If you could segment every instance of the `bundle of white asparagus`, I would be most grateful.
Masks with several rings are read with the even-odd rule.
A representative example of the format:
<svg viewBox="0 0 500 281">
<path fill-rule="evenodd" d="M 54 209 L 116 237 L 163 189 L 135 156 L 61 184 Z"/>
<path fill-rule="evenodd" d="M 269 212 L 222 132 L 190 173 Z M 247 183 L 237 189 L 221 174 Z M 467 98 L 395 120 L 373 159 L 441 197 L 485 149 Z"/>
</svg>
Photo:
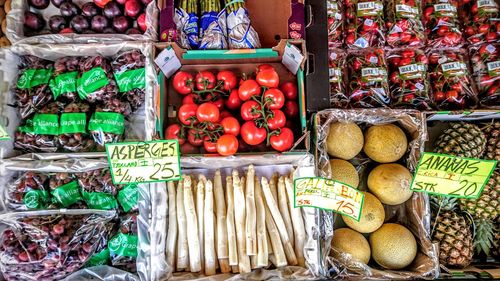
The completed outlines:
<svg viewBox="0 0 500 281">
<path fill-rule="evenodd" d="M 231 175 L 226 176 L 224 185 L 220 170 L 216 171 L 213 180 L 207 178 L 203 175 L 187 175 L 176 185 L 172 182 L 168 183 L 169 220 L 166 251 L 167 261 L 175 271 L 198 272 L 207 275 L 215 275 L 218 269 L 223 273 L 247 273 L 254 269 L 260 268 L 281 267 L 289 265 L 305 266 L 304 253 L 304 244 L 306 237 L 301 209 L 293 207 L 293 182 L 291 176 L 282 176 L 275 173 L 269 180 L 265 177 L 256 177 L 254 166 L 250 165 L 245 174 L 239 175 L 238 171 L 233 170 Z"/>
</svg>

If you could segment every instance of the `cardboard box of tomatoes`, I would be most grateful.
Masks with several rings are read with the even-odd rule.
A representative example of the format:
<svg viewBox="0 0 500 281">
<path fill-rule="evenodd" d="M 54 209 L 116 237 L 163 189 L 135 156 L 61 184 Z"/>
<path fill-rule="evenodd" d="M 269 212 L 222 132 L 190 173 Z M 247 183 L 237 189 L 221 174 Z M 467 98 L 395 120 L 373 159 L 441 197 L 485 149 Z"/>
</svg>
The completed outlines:
<svg viewBox="0 0 500 281">
<path fill-rule="evenodd" d="M 224 56 L 204 56 L 205 51 L 188 51 L 180 49 L 176 44 L 156 44 L 155 60 L 160 69 L 158 78 L 159 88 L 157 99 L 157 127 L 159 137 L 167 139 L 179 139 L 182 155 L 197 154 L 230 155 L 244 153 L 304 152 L 309 148 L 305 114 L 305 101 L 303 60 L 298 63 L 295 75 L 288 69 L 294 65 L 287 57 L 297 57 L 300 53 L 292 56 L 290 52 L 304 52 L 301 40 L 297 46 L 287 43 L 280 44 L 267 53 L 260 53 L 257 59 L 254 53 L 243 52 L 236 57 L 232 55 Z"/>
</svg>

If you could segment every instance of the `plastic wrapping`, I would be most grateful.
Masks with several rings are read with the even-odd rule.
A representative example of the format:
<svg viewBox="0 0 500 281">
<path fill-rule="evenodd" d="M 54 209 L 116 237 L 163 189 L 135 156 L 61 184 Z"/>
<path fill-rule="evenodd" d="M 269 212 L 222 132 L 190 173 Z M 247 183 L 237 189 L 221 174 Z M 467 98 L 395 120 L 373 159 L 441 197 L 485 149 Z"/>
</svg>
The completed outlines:
<svg viewBox="0 0 500 281">
<path fill-rule="evenodd" d="M 135 111 L 143 105 L 146 94 L 145 93 L 146 82 L 145 75 L 145 62 L 146 64 L 145 56 L 138 50 L 134 50 L 120 53 L 112 62 L 112 66 L 114 70 L 114 75 L 117 82 L 118 90 L 119 94 L 123 100 L 127 101 L 130 105 L 132 110 Z"/>
<path fill-rule="evenodd" d="M 85 151 L 89 151 L 93 150 L 95 143 L 86 129 L 86 125 L 88 124 L 88 113 L 90 109 L 89 105 L 84 103 L 71 103 L 66 106 L 60 116 L 60 125 L 58 138 L 60 146 L 66 151 L 78 152 Z"/>
<path fill-rule="evenodd" d="M 357 51 L 352 51 L 348 53 L 347 65 L 349 72 L 349 83 L 348 85 L 349 97 L 351 105 L 355 107 L 363 107 L 367 108 L 374 107 L 388 106 L 390 102 L 387 73 L 387 66 L 385 61 L 383 49 L 376 48 Z"/>
<path fill-rule="evenodd" d="M 387 270 L 371 264 L 365 264 L 357 260 L 353 259 L 351 255 L 333 250 L 330 245 L 333 231 L 340 217 L 330 212 L 322 211 L 324 237 L 321 244 L 325 262 L 324 266 L 329 268 L 329 274 L 335 278 L 364 279 L 433 279 L 438 277 L 439 271 L 439 265 L 436 245 L 431 244 L 430 235 L 430 209 L 427 195 L 415 192 L 409 200 L 402 204 L 393 206 L 384 206 L 386 217 L 385 222 L 396 222 L 405 226 L 412 232 L 417 241 L 418 253 L 412 264 L 402 270 Z M 408 150 L 400 161 L 404 165 L 411 171 L 415 170 L 420 156 L 424 149 L 423 145 L 427 137 L 425 119 L 420 112 L 411 110 L 366 109 L 350 110 L 340 110 L 332 109 L 318 112 L 315 118 L 315 131 L 317 139 L 316 160 L 319 175 L 327 178 L 331 176 L 329 159 L 331 159 L 326 151 L 326 143 L 330 124 L 334 122 L 353 122 L 359 125 L 362 129 L 374 125 L 394 123 L 405 131 L 409 139 Z M 353 158 L 353 162 L 361 172 L 360 178 L 366 180 L 367 171 L 375 164 L 362 153 Z M 362 180 L 359 189 L 363 191 L 366 187 Z"/>
<path fill-rule="evenodd" d="M 226 13 L 224 9 L 221 11 L 212 11 L 203 13 L 201 17 L 200 24 L 200 34 L 202 34 L 198 48 L 202 50 L 205 49 L 227 49 L 228 45 L 226 37 L 227 37 L 226 18 Z"/>
<path fill-rule="evenodd" d="M 462 2 L 459 10 L 462 24 L 463 33 L 467 41 L 472 44 L 480 44 L 488 42 L 494 43 L 498 40 L 500 31 L 499 5 L 497 0 L 472 0 L 470 1 L 460 1 Z"/>
<path fill-rule="evenodd" d="M 83 57 L 80 59 L 79 66 L 80 73 L 77 79 L 77 89 L 79 96 L 82 100 L 86 100 L 91 103 L 98 102 L 106 102 L 115 97 L 118 91 L 116 82 L 113 78 L 113 72 L 109 60 L 99 55 L 95 56 Z"/>
<path fill-rule="evenodd" d="M 187 49 L 191 49 L 198 46 L 198 31 L 197 18 L 196 14 L 192 13 L 193 14 L 188 14 L 184 9 L 180 8 L 175 8 L 174 21 L 177 28 L 177 41 L 179 45 L 183 48 Z"/>
<path fill-rule="evenodd" d="M 337 108 L 346 108 L 349 104 L 349 99 L 346 92 L 345 84 L 347 80 L 345 75 L 346 61 L 347 54 L 344 50 L 333 48 L 329 48 L 329 71 L 330 93 L 330 103 L 332 107 Z"/>
<path fill-rule="evenodd" d="M 471 108 L 475 107 L 477 103 L 477 92 L 472 82 L 472 78 L 469 70 L 467 53 L 462 49 L 441 49 L 437 50 L 429 50 L 427 54 L 429 62 L 429 72 L 432 95 L 431 99 L 438 109 L 443 110 Z"/>
<path fill-rule="evenodd" d="M 387 17 L 386 26 L 387 24 L 387 35 L 386 37 L 388 45 L 392 47 L 405 47 L 409 46 L 414 47 L 422 47 L 426 44 L 424 28 L 423 24 L 421 20 L 422 2 L 421 0 L 410 1 L 400 0 L 392 0 L 388 2 L 386 9 Z"/>
<path fill-rule="evenodd" d="M 431 47 L 460 47 L 464 42 L 460 28 L 458 18 L 458 6 L 461 1 L 455 0 L 430 0 L 426 2 L 423 14 L 423 22 L 425 26 L 425 31 L 428 40 L 427 45 Z"/>
<path fill-rule="evenodd" d="M 253 49 L 260 48 L 261 46 L 258 34 L 255 30 L 251 25 L 250 18 L 247 9 L 243 7 L 239 7 L 238 9 L 234 10 L 228 8 L 226 19 L 227 27 L 227 38 L 230 49 Z M 241 1 L 231 1 L 234 2 L 243 2 Z"/>
<path fill-rule="evenodd" d="M 376 1 L 355 0 L 351 1 L 344 1 L 345 7 L 346 25 L 345 42 L 348 48 L 358 48 L 385 47 L 385 27 L 386 25 L 384 19 L 384 1 Z"/>
<path fill-rule="evenodd" d="M 428 66 L 428 60 L 426 54 L 421 49 L 402 49 L 388 50 L 386 56 L 388 65 L 390 85 L 391 107 L 425 110 L 431 110 L 432 106 L 430 98 L 428 93 L 430 89 L 427 72 Z"/>
<path fill-rule="evenodd" d="M 343 32 L 344 22 L 343 5 L 342 1 L 332 0 L 327 0 L 328 34 L 328 44 L 330 48 L 335 47 L 341 47 L 343 43 Z"/>
<path fill-rule="evenodd" d="M 116 235 L 109 240 L 108 245 L 112 265 L 130 272 L 136 272 L 136 262 L 138 241 L 137 230 L 138 232 L 137 223 L 137 214 L 128 214 L 120 218 L 120 224 Z"/>
<path fill-rule="evenodd" d="M 115 198 L 118 192 L 117 187 L 112 182 L 112 178 L 109 169 L 98 169 L 86 172 L 77 175 L 79 184 L 82 189 L 82 195 L 84 200 L 89 207 L 93 209 L 109 210 L 118 208 L 118 204 Z"/>
<path fill-rule="evenodd" d="M 77 78 L 79 74 L 79 57 L 63 57 L 58 59 L 54 63 L 54 76 L 49 85 L 51 89 L 53 95 L 54 101 L 61 97 L 71 100 L 75 100 L 78 96 L 76 85 Z"/>
<path fill-rule="evenodd" d="M 50 204 L 49 193 L 47 187 L 48 175 L 31 172 L 27 172 L 18 178 L 13 182 L 5 186 L 6 187 L 5 201 L 8 209 L 17 210 L 41 209 L 46 207 Z"/>
<path fill-rule="evenodd" d="M 485 44 L 483 45 L 469 48 L 469 52 L 475 83 L 477 85 L 479 94 L 479 104 L 483 107 L 500 109 L 500 44 Z"/>
</svg>

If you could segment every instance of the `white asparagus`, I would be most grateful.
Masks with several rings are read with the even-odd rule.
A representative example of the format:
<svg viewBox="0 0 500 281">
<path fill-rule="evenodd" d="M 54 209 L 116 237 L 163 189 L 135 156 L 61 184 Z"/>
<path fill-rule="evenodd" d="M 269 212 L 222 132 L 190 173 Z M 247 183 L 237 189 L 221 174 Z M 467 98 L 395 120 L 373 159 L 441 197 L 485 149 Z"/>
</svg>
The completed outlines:
<svg viewBox="0 0 500 281">
<path fill-rule="evenodd" d="M 207 179 L 205 186 L 205 205 L 204 212 L 205 234 L 205 264 L 205 275 L 214 275 L 216 272 L 216 262 L 215 243 L 214 206 L 214 201 L 213 186 L 211 181 Z"/>
<path fill-rule="evenodd" d="M 266 225 L 265 218 L 265 207 L 262 192 L 258 178 L 254 176 L 255 192 L 256 213 L 256 217 L 257 241 L 257 256 L 256 267 L 266 267 L 268 263 L 268 245 Z"/>
<path fill-rule="evenodd" d="M 285 183 L 285 177 L 281 176 L 278 181 L 278 207 L 283 219 L 285 223 L 287 233 L 290 241 L 293 247 L 294 247 L 294 234 L 292 222 L 290 216 L 288 205 L 288 197 L 286 192 Z"/>
<path fill-rule="evenodd" d="M 227 204 L 227 214 L 226 221 L 227 219 L 228 242 L 229 265 L 234 266 L 238 266 L 238 258 L 237 241 L 235 228 L 234 207 L 233 182 L 232 177 L 227 175 L 226 180 Z"/>
<path fill-rule="evenodd" d="M 177 223 L 176 200 L 176 188 L 173 181 L 167 182 L 168 200 L 168 228 L 166 246 L 166 251 L 167 261 L 168 265 L 175 269 L 175 263 L 177 240 Z"/>
<path fill-rule="evenodd" d="M 304 223 L 301 208 L 295 208 L 293 200 L 294 200 L 294 191 L 293 182 L 291 178 L 286 178 L 285 182 L 286 190 L 289 200 L 289 207 L 294 230 L 295 240 L 295 251 L 297 258 L 298 264 L 301 266 L 305 266 L 304 250 L 304 246 L 306 235 Z"/>
<path fill-rule="evenodd" d="M 269 240 L 271 241 L 272 249 L 273 254 L 269 255 L 269 257 L 275 258 L 271 260 L 273 264 L 277 267 L 287 266 L 287 260 L 279 234 L 279 232 L 276 226 L 270 213 L 269 209 L 265 203 L 265 219 L 266 223 L 267 231 L 269 235 Z"/>
<path fill-rule="evenodd" d="M 177 253 L 177 270 L 181 271 L 188 268 L 189 264 L 189 256 L 187 240 L 187 232 L 186 217 L 184 209 L 184 190 L 183 192 L 184 187 L 183 180 L 180 180 L 178 184 L 177 189 L 176 199 L 178 208 L 177 209 L 178 236 Z"/>
<path fill-rule="evenodd" d="M 246 220 L 245 224 L 246 234 L 246 254 L 252 256 L 257 254 L 257 245 L 256 222 L 256 210 L 254 190 L 255 180 L 254 182 L 255 174 L 254 165 L 249 165 L 246 176 L 245 200 Z"/>
<path fill-rule="evenodd" d="M 184 208 L 186 217 L 187 233 L 187 240 L 189 252 L 189 256 L 190 272 L 197 272 L 201 271 L 200 244 L 198 233 L 198 224 L 197 217 L 193 195 L 193 189 L 191 183 L 191 176 L 185 176 L 184 181 Z"/>
<path fill-rule="evenodd" d="M 274 254 L 270 254 L 269 257 L 269 262 L 275 266 L 275 267 L 279 267 L 277 264 L 276 258 L 275 258 Z"/>
<path fill-rule="evenodd" d="M 217 237 L 216 241 L 217 247 L 217 255 L 222 273 L 229 273 L 231 270 L 229 263 L 228 242 L 228 236 L 226 220 L 226 205 L 224 193 L 224 189 L 222 183 L 222 179 L 221 175 L 220 170 L 216 170 L 214 178 L 214 189 L 215 199 L 216 215 Z"/>
<path fill-rule="evenodd" d="M 239 273 L 239 267 L 237 266 L 231 266 L 232 272 L 233 273 Z"/>
<path fill-rule="evenodd" d="M 285 252 L 287 259 L 289 265 L 297 265 L 297 260 L 295 255 L 294 250 L 289 239 L 285 224 L 283 219 L 280 213 L 276 202 L 273 197 L 267 178 L 263 177 L 261 180 L 261 183 L 264 196 L 266 200 L 267 205 L 278 230 Z M 266 216 L 268 215 L 266 212 Z"/>
<path fill-rule="evenodd" d="M 245 225 L 245 195 L 243 189 L 242 182 L 244 182 L 244 177 L 242 177 L 240 181 L 237 171 L 233 171 L 233 177 L 234 199 L 235 209 L 234 207 L 235 217 L 236 232 L 238 247 L 238 257 L 239 265 L 238 263 L 240 273 L 249 273 L 251 270 L 250 260 L 248 254 L 247 256 L 246 252 Z"/>
<path fill-rule="evenodd" d="M 202 266 L 202 272 L 203 270 L 205 256 L 204 251 L 204 218 L 205 186 L 206 179 L 203 175 L 199 175 L 199 179 L 196 186 L 196 205 L 197 217 L 198 235 L 200 246 L 200 262 Z"/>
<path fill-rule="evenodd" d="M 277 189 L 277 184 L 279 176 L 279 175 L 276 171 L 272 176 L 269 181 L 270 188 L 274 199 L 277 203 L 278 200 Z"/>
<path fill-rule="evenodd" d="M 270 237 L 269 236 L 269 232 L 266 226 L 266 237 L 268 248 L 268 253 L 269 255 L 273 254 L 273 249 L 271 243 Z M 263 199 L 263 201 L 265 207 L 265 202 Z M 264 214 L 265 216 L 265 211 Z"/>
</svg>

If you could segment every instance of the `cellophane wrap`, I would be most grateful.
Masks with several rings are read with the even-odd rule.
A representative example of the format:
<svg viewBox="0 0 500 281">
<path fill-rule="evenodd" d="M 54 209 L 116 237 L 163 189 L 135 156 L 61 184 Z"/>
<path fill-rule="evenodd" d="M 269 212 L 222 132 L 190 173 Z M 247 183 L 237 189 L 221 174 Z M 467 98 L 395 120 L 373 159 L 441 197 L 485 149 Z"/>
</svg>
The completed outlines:
<svg viewBox="0 0 500 281">
<path fill-rule="evenodd" d="M 496 109 L 500 108 L 500 43 L 491 43 L 489 44 L 485 44 L 478 46 L 473 46 L 469 47 L 469 55 L 471 60 L 472 74 L 479 93 L 479 103 L 481 107 Z"/>
<path fill-rule="evenodd" d="M 249 155 L 233 157 L 181 157 L 182 174 L 187 175 L 196 175 L 203 174 L 209 179 L 213 179 L 216 169 L 220 169 L 222 177 L 222 186 L 226 186 L 225 178 L 235 169 L 239 172 L 241 178 L 247 170 L 249 165 L 253 164 L 255 168 L 255 173 L 258 178 L 264 176 L 269 179 L 275 171 L 282 175 L 287 175 L 293 171 L 294 178 L 301 177 L 314 176 L 314 165 L 312 155 L 301 153 L 284 155 L 277 154 L 261 155 Z M 244 274 L 219 274 L 208 276 L 199 273 L 181 272 L 176 272 L 176 268 L 172 268 L 172 264 L 167 264 L 167 280 L 269 280 L 288 279 L 309 280 L 318 279 L 323 270 L 319 260 L 320 254 L 318 240 L 319 230 L 318 226 L 319 210 L 314 208 L 302 208 L 302 213 L 304 220 L 306 236 L 304 244 L 304 254 L 306 267 L 294 266 L 287 266 L 276 269 L 254 269 L 252 272 Z M 168 225 L 164 225 L 162 230 L 155 226 L 155 231 L 162 233 L 162 237 L 161 241 L 166 242 L 168 230 Z M 168 209 L 162 209 L 163 214 L 168 217 Z M 164 201 L 169 202 L 166 197 Z"/>
<path fill-rule="evenodd" d="M 236 11 L 228 12 L 226 17 L 227 29 L 227 38 L 230 49 L 253 49 L 261 47 L 259 36 L 255 29 L 251 25 L 250 17 L 246 8 L 239 7 Z"/>
<path fill-rule="evenodd" d="M 166 193 L 166 184 L 162 183 L 138 184 L 138 197 L 137 208 L 130 210 L 128 214 L 135 214 L 137 227 L 136 233 L 138 238 L 137 253 L 135 260 L 136 273 L 131 273 L 109 266 L 81 267 L 79 270 L 65 280 L 88 280 L 91 276 L 100 280 L 111 280 L 115 281 L 136 280 L 146 281 L 153 280 L 161 280 L 166 274 L 165 247 L 161 245 L 161 238 L 167 218 L 164 214 L 167 208 Z M 14 180 L 19 173 L 30 172 L 51 174 L 60 173 L 78 174 L 101 169 L 109 169 L 109 164 L 105 158 L 87 159 L 83 158 L 59 157 L 58 160 L 41 160 L 37 159 L 29 161 L 7 159 L 2 161 L 0 179 L 0 184 L 5 187 L 8 182 Z M 41 210 L 21 212 L 20 214 L 46 215 L 51 214 L 61 214 L 65 215 L 76 214 L 112 214 L 111 218 L 116 221 L 119 217 L 127 218 L 122 209 L 110 211 L 91 209 L 55 209 L 53 210 Z M 1 219 L 14 217 L 16 213 L 6 213 L 4 196 L 1 203 L 4 214 L 0 215 Z M 96 234 L 96 238 L 104 235 Z M 107 237 L 108 241 L 113 237 Z"/>
<path fill-rule="evenodd" d="M 12 1 L 11 6 L 11 11 L 6 15 L 7 23 L 7 30 L 6 34 L 8 38 L 12 43 L 34 44 L 46 44 L 77 43 L 115 42 L 124 41 L 158 41 L 158 24 L 159 12 L 157 1 L 153 1 L 147 5 L 145 9 L 146 19 L 146 24 L 147 28 L 144 34 L 120 34 L 116 33 L 106 34 L 78 34 L 74 33 L 64 34 L 53 34 L 46 28 L 42 31 L 40 35 L 30 36 L 26 36 L 24 32 L 24 13 L 29 10 L 29 5 L 27 0 Z M 49 18 L 53 15 L 59 15 L 59 9 L 51 4 L 48 8 L 43 10 L 36 10 L 37 13 L 41 13 L 42 17 L 48 22 Z M 88 0 L 75 0 L 74 3 L 80 7 L 85 3 L 93 1 Z"/>
<path fill-rule="evenodd" d="M 392 47 L 424 47 L 426 39 L 423 24 L 421 20 L 422 8 L 422 1 L 420 0 L 411 1 L 399 0 L 391 0 L 387 2 L 386 10 L 387 18 L 387 24 L 388 26 L 386 38 L 388 45 Z"/>
<path fill-rule="evenodd" d="M 378 47 L 384 47 L 386 38 L 385 39 L 386 27 L 384 13 L 386 6 L 385 1 L 376 1 L 354 0 L 352 1 L 344 1 L 344 9 L 346 18 L 345 35 L 345 42 L 348 48 L 359 49 Z"/>
<path fill-rule="evenodd" d="M 202 34 L 199 45 L 199 49 L 227 49 L 228 47 L 227 39 L 226 18 L 226 13 L 224 9 L 219 12 L 213 11 L 205 13 L 201 16 L 200 27 L 200 34 Z"/>
<path fill-rule="evenodd" d="M 324 241 L 322 241 L 323 266 L 328 269 L 328 274 L 333 278 L 364 279 L 433 279 L 438 277 L 439 269 L 437 247 L 430 242 L 430 210 L 428 196 L 424 193 L 414 192 L 413 196 L 403 204 L 392 206 L 384 206 L 386 217 L 385 222 L 397 222 L 408 228 L 416 237 L 418 248 L 417 256 L 411 265 L 400 271 L 382 269 L 377 266 L 368 265 L 353 259 L 351 255 L 344 253 L 336 253 L 334 258 L 332 254 L 331 242 L 334 226 L 340 220 L 340 216 L 330 212 L 322 211 L 322 227 Z M 372 125 L 376 125 L 394 123 L 406 131 L 409 141 L 407 152 L 399 162 L 406 166 L 410 171 L 415 171 L 420 156 L 424 149 L 423 144 L 427 137 L 425 119 L 422 113 L 414 110 L 362 109 L 354 110 L 343 110 L 331 109 L 318 112 L 314 119 L 314 124 L 317 143 L 315 155 L 319 176 L 331 178 L 329 159 L 330 157 L 326 151 L 326 141 L 330 124 L 334 122 L 354 122 L 364 129 Z M 368 175 L 368 165 L 375 163 L 362 153 L 351 160 L 360 173 L 360 190 L 366 190 L 365 180 Z"/>
<path fill-rule="evenodd" d="M 47 44 L 35 45 L 17 44 L 8 50 L 5 49 L 0 51 L 0 72 L 2 75 L 4 86 L 8 89 L 12 89 L 13 83 L 15 83 L 19 74 L 18 66 L 20 56 L 30 55 L 43 58 L 50 61 L 54 61 L 62 57 L 75 56 L 81 57 L 99 55 L 112 58 L 131 50 L 139 50 L 144 55 L 146 60 L 145 67 L 145 77 L 146 81 L 144 102 L 142 106 L 129 115 L 125 123 L 124 135 L 123 140 L 147 140 L 151 139 L 155 131 L 155 119 L 153 95 L 157 77 L 155 73 L 152 55 L 152 49 L 151 44 L 135 42 L 124 42 L 122 43 L 96 44 L 67 44 L 53 45 Z M 2 151 L 1 157 L 5 158 L 19 155 L 19 152 L 14 150 L 13 142 L 15 133 L 20 125 L 25 125 L 25 122 L 21 123 L 21 117 L 18 112 L 18 109 L 11 106 L 15 100 L 15 95 L 13 91 L 9 90 L 3 94 L 0 100 L 0 114 L 2 117 L 2 124 L 6 129 L 7 133 L 12 137 L 12 141 L 5 141 L 1 142 L 0 147 Z M 102 108 L 98 111 L 114 111 L 115 104 L 110 102 L 106 108 Z M 32 152 L 55 152 L 57 149 L 36 150 Z M 102 140 L 106 135 L 96 132 L 97 136 L 102 136 Z M 46 106 L 45 108 L 49 109 L 53 107 Z"/>
<path fill-rule="evenodd" d="M 348 95 L 346 91 L 346 81 L 348 81 L 346 75 L 346 65 L 347 53 L 343 50 L 336 48 L 329 48 L 329 73 L 330 95 L 330 105 L 334 108 L 347 108 L 349 105 L 349 99 Z"/>
<path fill-rule="evenodd" d="M 180 8 L 175 8 L 174 21 L 177 27 L 178 41 L 179 45 L 183 48 L 189 49 L 193 49 L 197 48 L 199 41 L 199 37 L 198 16 L 194 13 L 187 13 L 184 9 Z"/>
<path fill-rule="evenodd" d="M 341 47 L 343 43 L 344 20 L 343 9 L 343 2 L 340 0 L 326 0 L 327 7 L 328 27 L 328 45 L 331 49 L 332 47 L 337 48 Z"/>
</svg>

